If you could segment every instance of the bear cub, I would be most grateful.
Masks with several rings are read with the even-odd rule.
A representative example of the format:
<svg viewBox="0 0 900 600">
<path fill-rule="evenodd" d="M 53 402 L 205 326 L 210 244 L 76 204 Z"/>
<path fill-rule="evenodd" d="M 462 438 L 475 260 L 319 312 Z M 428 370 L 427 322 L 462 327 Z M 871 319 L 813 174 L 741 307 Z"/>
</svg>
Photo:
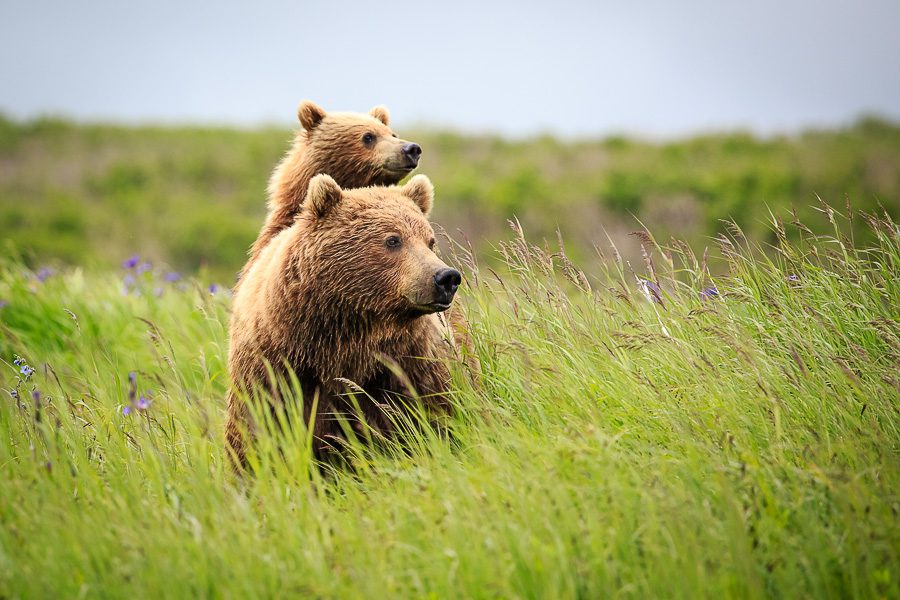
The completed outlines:
<svg viewBox="0 0 900 600">
<path fill-rule="evenodd" d="M 329 174 L 342 188 L 356 188 L 374 185 L 392 185 L 397 183 L 417 167 L 422 150 L 418 144 L 401 139 L 389 127 L 389 112 L 385 106 L 376 106 L 368 114 L 335 112 L 329 113 L 309 100 L 299 103 L 298 116 L 301 126 L 290 149 L 273 172 L 268 185 L 268 214 L 264 225 L 251 249 L 250 262 L 254 261 L 274 236 L 291 225 L 305 198 L 311 179 L 318 174 Z"/>
</svg>

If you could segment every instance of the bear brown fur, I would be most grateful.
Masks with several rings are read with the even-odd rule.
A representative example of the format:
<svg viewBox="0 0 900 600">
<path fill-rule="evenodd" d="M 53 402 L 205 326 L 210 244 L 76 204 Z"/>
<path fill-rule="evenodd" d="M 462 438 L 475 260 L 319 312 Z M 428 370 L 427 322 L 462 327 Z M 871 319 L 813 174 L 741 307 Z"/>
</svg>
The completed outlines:
<svg viewBox="0 0 900 600">
<path fill-rule="evenodd" d="M 275 236 L 249 268 L 234 296 L 230 329 L 229 368 L 232 384 L 229 394 L 226 433 L 227 444 L 237 465 L 244 465 L 249 433 L 251 440 L 255 429 L 246 400 L 254 389 L 261 389 L 280 401 L 274 379 L 286 379 L 289 369 L 297 375 L 303 395 L 304 422 L 310 423 L 311 404 L 318 403 L 312 426 L 316 457 L 329 454 L 342 431 L 338 413 L 351 421 L 359 417 L 380 434 L 392 434 L 391 410 L 403 410 L 397 398 L 408 393 L 410 383 L 428 410 L 446 411 L 450 377 L 447 360 L 458 353 L 451 328 L 440 312 L 448 309 L 461 276 L 446 266 L 433 251 L 434 233 L 427 219 L 433 202 L 433 187 L 425 175 L 415 176 L 403 187 L 373 187 L 344 190 L 328 175 L 313 177 L 306 198 L 293 224 Z M 345 393 L 352 388 L 366 392 L 355 397 L 362 414 L 357 416 Z"/>
<path fill-rule="evenodd" d="M 305 197 L 311 179 L 317 174 L 329 174 L 342 188 L 356 188 L 374 185 L 392 185 L 397 183 L 417 166 L 421 148 L 416 144 L 398 138 L 389 127 L 389 112 L 385 106 L 376 106 L 368 114 L 354 113 L 329 113 L 309 100 L 299 103 L 298 116 L 301 126 L 290 149 L 272 174 L 268 187 L 268 214 L 264 225 L 250 252 L 250 258 L 245 271 L 275 235 L 291 225 Z"/>
</svg>

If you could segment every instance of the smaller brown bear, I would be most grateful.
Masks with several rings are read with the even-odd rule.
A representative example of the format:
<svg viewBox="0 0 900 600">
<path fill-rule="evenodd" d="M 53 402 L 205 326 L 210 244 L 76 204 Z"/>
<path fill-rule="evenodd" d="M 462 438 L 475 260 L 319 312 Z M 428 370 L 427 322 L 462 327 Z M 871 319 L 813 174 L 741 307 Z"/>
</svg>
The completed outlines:
<svg viewBox="0 0 900 600">
<path fill-rule="evenodd" d="M 389 127 L 389 112 L 385 106 L 376 106 L 368 114 L 328 112 L 307 99 L 299 104 L 298 117 L 302 128 L 297 134 L 292 146 L 271 176 L 268 187 L 268 217 L 252 249 L 245 271 L 274 236 L 291 225 L 305 197 L 311 179 L 317 174 L 329 174 L 342 188 L 356 188 L 374 185 L 394 185 L 417 167 L 422 150 L 418 144 L 400 139 Z"/>
<path fill-rule="evenodd" d="M 406 395 L 411 384 L 427 408 L 445 412 L 450 378 L 447 361 L 458 352 L 450 327 L 439 313 L 448 310 L 461 280 L 460 273 L 444 264 L 434 252 L 434 233 L 427 219 L 433 203 L 433 186 L 425 175 L 415 176 L 403 187 L 371 187 L 343 191 L 329 175 L 318 175 L 310 182 L 308 193 L 294 224 L 273 238 L 247 272 L 234 298 L 230 331 L 229 368 L 232 381 L 226 427 L 227 443 L 237 464 L 245 464 L 246 442 L 241 432 L 254 430 L 244 396 L 256 386 L 278 396 L 266 369 L 270 367 L 277 378 L 285 378 L 289 367 L 297 376 L 304 398 L 304 420 L 309 423 L 311 403 L 318 401 L 313 427 L 315 455 L 321 458 L 343 434 L 337 413 L 354 422 L 354 409 L 346 396 L 348 379 L 365 392 L 356 397 L 365 423 L 387 436 L 394 429 L 384 407 L 402 411 L 398 396 Z"/>
</svg>

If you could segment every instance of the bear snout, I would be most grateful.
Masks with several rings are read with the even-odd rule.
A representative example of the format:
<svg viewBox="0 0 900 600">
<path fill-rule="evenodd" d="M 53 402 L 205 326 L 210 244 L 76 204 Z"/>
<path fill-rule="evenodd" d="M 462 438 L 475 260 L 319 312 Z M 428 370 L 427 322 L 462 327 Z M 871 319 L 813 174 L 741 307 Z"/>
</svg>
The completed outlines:
<svg viewBox="0 0 900 600">
<path fill-rule="evenodd" d="M 436 290 L 435 299 L 435 304 L 449 305 L 453 298 L 457 289 L 461 282 L 461 275 L 457 270 L 450 268 L 443 268 L 434 275 L 434 282 Z"/>
<path fill-rule="evenodd" d="M 404 145 L 401 150 L 407 162 L 414 167 L 418 165 L 418 162 L 422 152 L 421 147 L 415 143 L 409 143 Z"/>
</svg>

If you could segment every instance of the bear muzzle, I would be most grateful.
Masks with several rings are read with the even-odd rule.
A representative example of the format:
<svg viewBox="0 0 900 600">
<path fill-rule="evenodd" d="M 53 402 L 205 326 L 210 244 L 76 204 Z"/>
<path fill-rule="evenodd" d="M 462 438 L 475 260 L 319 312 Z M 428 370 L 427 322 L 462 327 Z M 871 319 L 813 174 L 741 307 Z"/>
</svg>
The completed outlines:
<svg viewBox="0 0 900 600">
<path fill-rule="evenodd" d="M 421 147 L 415 143 L 409 143 L 402 146 L 402 151 L 407 163 L 411 169 L 416 167 L 422 152 Z"/>
<path fill-rule="evenodd" d="M 404 294 L 413 314 L 418 315 L 440 312 L 447 310 L 451 304 L 462 279 L 458 270 L 442 265 L 432 272 L 430 283 L 416 289 L 412 289 Z M 423 279 L 423 283 L 428 280 Z"/>
<path fill-rule="evenodd" d="M 449 307 L 461 282 L 461 275 L 457 270 L 450 268 L 445 268 L 438 271 L 433 277 L 435 290 L 432 305 L 440 311 L 445 310 Z"/>
<path fill-rule="evenodd" d="M 421 146 L 415 143 L 404 140 L 391 140 L 391 148 L 383 165 L 384 170 L 399 180 L 414 170 L 418 165 L 422 150 Z"/>
</svg>

